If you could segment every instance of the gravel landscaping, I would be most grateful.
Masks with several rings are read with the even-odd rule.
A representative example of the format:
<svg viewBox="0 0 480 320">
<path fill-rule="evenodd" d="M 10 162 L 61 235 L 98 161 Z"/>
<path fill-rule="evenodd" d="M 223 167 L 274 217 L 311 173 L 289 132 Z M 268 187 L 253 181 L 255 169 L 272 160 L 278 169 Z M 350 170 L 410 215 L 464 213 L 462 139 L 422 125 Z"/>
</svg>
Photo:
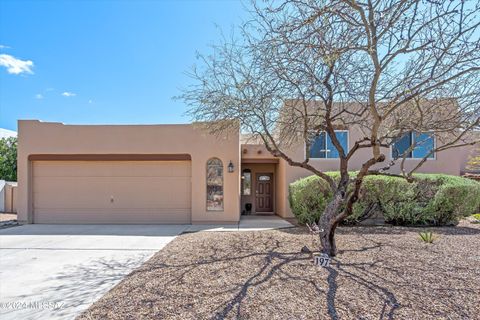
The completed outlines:
<svg viewBox="0 0 480 320">
<path fill-rule="evenodd" d="M 310 255 L 299 251 L 305 245 L 312 247 L 312 237 L 301 227 L 279 230 L 252 232 L 202 232 L 181 235 L 129 276 L 81 315 L 80 319 L 320 319 L 478 319 L 480 312 L 480 225 L 463 221 L 456 227 L 431 228 L 437 238 L 432 245 L 419 241 L 418 228 L 387 227 L 343 227 L 339 229 L 337 239 L 340 252 L 329 268 L 314 267 Z"/>
</svg>

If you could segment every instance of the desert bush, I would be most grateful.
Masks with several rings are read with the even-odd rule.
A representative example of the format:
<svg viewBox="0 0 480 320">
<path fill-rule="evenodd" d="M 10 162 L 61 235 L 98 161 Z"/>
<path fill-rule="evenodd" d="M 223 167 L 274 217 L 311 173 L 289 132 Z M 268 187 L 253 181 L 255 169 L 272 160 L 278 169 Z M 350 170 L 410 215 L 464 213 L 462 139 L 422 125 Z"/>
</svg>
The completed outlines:
<svg viewBox="0 0 480 320">
<path fill-rule="evenodd" d="M 440 225 L 455 224 L 459 218 L 475 213 L 480 205 L 480 183 L 460 177 L 441 174 L 417 174 L 411 183 L 402 178 L 387 176 L 366 176 L 360 192 L 359 201 L 354 205 L 353 214 L 347 219 L 346 223 L 355 223 L 361 221 L 373 210 L 379 211 L 383 216 L 386 222 L 397 225 Z M 317 176 L 311 176 L 292 183 L 289 188 L 290 192 L 289 197 L 291 208 L 300 223 L 317 221 L 331 197 L 327 184 Z M 337 179 L 339 175 L 336 171 L 328 174 Z"/>
<path fill-rule="evenodd" d="M 432 244 L 434 240 L 434 236 L 432 232 L 430 231 L 422 231 L 424 232 L 419 232 L 420 238 L 423 242 Z"/>
<path fill-rule="evenodd" d="M 303 224 L 318 221 L 326 206 L 327 200 L 331 198 L 331 192 L 329 192 L 327 183 L 323 179 L 319 179 L 315 175 L 299 180 L 289 186 L 289 201 L 292 209 L 298 221 Z"/>
</svg>

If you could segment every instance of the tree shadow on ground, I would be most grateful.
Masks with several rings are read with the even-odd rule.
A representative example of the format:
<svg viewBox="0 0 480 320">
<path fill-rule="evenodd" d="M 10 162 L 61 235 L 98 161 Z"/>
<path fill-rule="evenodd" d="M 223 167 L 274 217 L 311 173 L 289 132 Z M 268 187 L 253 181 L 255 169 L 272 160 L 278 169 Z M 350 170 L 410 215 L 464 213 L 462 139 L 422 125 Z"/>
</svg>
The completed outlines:
<svg viewBox="0 0 480 320">
<path fill-rule="evenodd" d="M 52 275 L 27 295 L 18 296 L 18 301 L 33 301 L 55 303 L 55 307 L 47 309 L 43 308 L 19 310 L 22 314 L 18 313 L 18 318 L 45 318 L 72 319 L 85 310 L 90 305 L 100 298 L 114 286 L 120 282 L 132 269 L 139 267 L 141 259 L 137 258 L 131 258 L 119 259 L 99 258 L 84 264 L 75 264 L 67 265 L 59 272 L 52 272 Z"/>
<path fill-rule="evenodd" d="M 346 266 L 355 267 L 355 264 L 345 264 L 335 260 L 335 267 L 327 267 L 328 273 L 329 271 L 328 282 L 329 288 L 327 298 L 329 315 L 331 319 L 339 319 L 335 306 L 335 299 L 337 288 L 337 283 L 336 279 L 340 273 L 344 277 L 349 279 L 364 287 L 371 292 L 375 293 L 383 298 L 383 303 L 379 317 L 379 319 L 394 319 L 395 312 L 400 306 L 400 305 L 394 293 L 385 287 L 381 286 L 366 278 L 361 276 L 357 273 L 347 271 L 344 267 Z M 369 272 L 370 276 L 375 274 Z"/>
<path fill-rule="evenodd" d="M 465 284 L 463 270 L 453 263 L 437 265 L 429 262 L 443 257 L 441 250 L 436 251 L 419 246 L 413 249 L 403 245 L 403 237 L 388 241 L 382 236 L 377 238 L 362 234 L 344 237 L 349 245 L 335 257 L 328 268 L 314 267 L 312 255 L 300 251 L 301 245 L 308 244 L 309 234 L 297 227 L 280 231 L 272 231 L 241 233 L 200 233 L 180 236 L 141 267 L 135 270 L 116 288 L 92 307 L 82 319 L 109 317 L 114 306 L 117 320 L 133 316 L 132 311 L 144 318 L 199 318 L 206 319 L 289 318 L 324 319 L 357 318 L 361 316 L 385 319 L 423 314 L 427 317 L 440 318 L 447 314 L 460 317 L 472 316 L 471 310 L 464 311 L 461 298 L 456 298 L 457 293 L 473 295 L 472 285 Z M 410 260 L 405 265 L 399 257 L 392 262 L 392 254 L 403 255 Z M 434 281 L 439 277 L 450 279 L 448 285 Z M 415 286 L 416 280 L 429 277 L 423 285 Z M 444 310 L 438 310 L 437 305 L 445 302 Z M 459 271 L 458 276 L 452 275 L 451 270 Z M 445 294 L 453 297 L 445 300 Z M 425 297 L 430 298 L 429 302 L 424 302 Z"/>
<path fill-rule="evenodd" d="M 216 294 L 230 293 L 231 298 L 214 307 L 215 313 L 211 315 L 211 319 L 221 319 L 230 318 L 241 319 L 246 318 L 243 309 L 247 300 L 252 299 L 250 295 L 252 291 L 258 289 L 263 285 L 267 285 L 275 278 L 280 278 L 310 286 L 316 293 L 320 303 L 325 305 L 326 314 L 320 317 L 328 316 L 331 320 L 340 318 L 337 308 L 338 303 L 337 298 L 338 278 L 343 277 L 359 284 L 381 298 L 383 302 L 381 313 L 387 315 L 381 317 L 391 319 L 399 305 L 394 293 L 360 275 L 347 271 L 344 266 L 352 267 L 356 264 L 345 264 L 335 259 L 331 266 L 325 269 L 314 266 L 312 256 L 308 253 L 284 251 L 277 242 L 265 251 L 242 255 L 236 255 L 228 257 L 220 257 L 217 247 L 211 247 L 212 253 L 202 260 L 191 263 L 174 265 L 166 263 L 154 264 L 133 271 L 131 276 L 137 273 L 139 274 L 173 268 L 181 271 L 169 284 L 175 286 L 188 284 L 186 278 L 197 268 L 201 266 L 212 266 L 226 262 L 242 264 L 242 260 L 255 258 L 262 262 L 260 266 L 256 266 L 254 273 L 238 282 L 235 290 L 216 291 Z M 320 277 L 311 277 L 295 273 L 291 269 L 287 270 L 291 265 L 316 268 L 316 272 L 328 271 L 325 281 Z M 354 251 L 366 251 L 380 248 L 380 243 L 375 245 L 358 248 Z M 238 247 L 246 247 L 248 243 L 243 243 Z M 368 264 L 377 264 L 377 260 Z M 272 313 L 276 307 L 272 306 Z M 375 276 L 371 272 L 369 276 Z"/>
<path fill-rule="evenodd" d="M 336 320 L 340 318 L 337 309 L 337 301 L 338 277 L 344 277 L 364 287 L 372 293 L 377 295 L 384 301 L 380 313 L 380 319 L 393 319 L 396 309 L 400 307 L 399 303 L 393 292 L 359 275 L 348 271 L 344 268 L 345 266 L 354 267 L 356 264 L 345 264 L 337 260 L 333 260 L 332 266 L 325 268 L 328 272 L 326 289 L 322 289 L 321 284 L 314 284 L 312 279 L 307 277 L 297 275 L 289 274 L 282 270 L 282 274 L 290 279 L 314 285 L 320 299 L 326 299 L 326 304 L 329 318 Z M 248 289 L 252 287 L 257 286 L 268 281 L 287 264 L 302 261 L 308 261 L 312 260 L 309 254 L 283 253 L 269 252 L 265 258 L 265 265 L 259 269 L 257 273 L 245 281 L 239 291 L 213 319 L 224 319 L 234 311 L 237 319 L 242 318 L 241 310 L 242 302 L 247 296 Z M 360 247 L 357 251 L 365 251 L 380 247 L 378 246 Z M 366 271 L 370 276 L 374 276 L 373 273 Z M 280 259 L 276 263 L 274 259 Z M 375 261 L 372 264 L 379 262 Z"/>
</svg>

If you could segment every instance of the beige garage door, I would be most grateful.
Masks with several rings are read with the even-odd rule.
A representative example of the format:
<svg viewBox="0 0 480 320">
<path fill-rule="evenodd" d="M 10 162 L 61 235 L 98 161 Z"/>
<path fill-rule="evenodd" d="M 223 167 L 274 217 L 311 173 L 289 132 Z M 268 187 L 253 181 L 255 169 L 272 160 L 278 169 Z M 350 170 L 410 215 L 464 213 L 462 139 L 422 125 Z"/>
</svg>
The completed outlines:
<svg viewBox="0 0 480 320">
<path fill-rule="evenodd" d="M 34 223 L 130 223 L 134 224 L 153 223 L 191 223 L 191 161 L 33 161 L 33 215 Z"/>
</svg>

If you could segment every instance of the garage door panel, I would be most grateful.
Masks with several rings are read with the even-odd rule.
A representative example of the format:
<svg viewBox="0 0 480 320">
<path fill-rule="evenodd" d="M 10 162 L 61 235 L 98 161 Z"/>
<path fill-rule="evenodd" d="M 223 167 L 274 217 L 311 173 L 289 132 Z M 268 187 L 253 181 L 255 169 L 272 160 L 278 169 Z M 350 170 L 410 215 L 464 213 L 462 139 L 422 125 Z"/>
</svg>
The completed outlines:
<svg viewBox="0 0 480 320">
<path fill-rule="evenodd" d="M 40 162 L 36 162 L 34 175 L 38 177 L 113 177 L 170 177 L 191 177 L 191 167 L 190 162 L 186 161 L 109 161 L 102 162 L 89 161 L 44 161 Z"/>
<path fill-rule="evenodd" d="M 185 214 L 190 213 L 190 208 L 137 208 L 129 209 L 123 208 L 119 208 L 111 211 L 105 211 L 101 213 L 107 216 L 114 217 L 118 214 L 119 215 L 125 214 L 126 215 L 130 215 L 139 216 L 143 214 L 152 215 L 168 215 Z M 59 214 L 65 213 L 65 210 L 69 210 L 67 214 L 73 214 L 98 215 L 98 208 L 58 208 L 36 208 L 38 209 L 37 213 L 46 215 L 50 213 Z"/>
<path fill-rule="evenodd" d="M 61 208 L 89 206 L 98 207 L 102 204 L 109 193 L 109 183 L 106 181 L 95 181 L 95 179 L 62 179 L 43 177 L 34 177 L 33 190 L 33 196 L 35 207 L 61 207 Z"/>
<path fill-rule="evenodd" d="M 115 178 L 73 178 L 63 179 L 42 177 L 35 180 L 33 196 L 36 207 L 69 208 L 81 208 L 86 206 L 98 208 L 107 207 L 130 208 L 159 208 L 163 207 L 176 208 L 184 208 L 186 204 L 190 205 L 190 178 L 175 178 L 177 179 L 165 178 L 148 179 L 134 178 L 123 179 Z"/>
<path fill-rule="evenodd" d="M 191 169 L 190 162 L 169 161 L 109 162 L 75 161 L 52 162 L 34 162 L 33 183 L 34 223 L 176 223 L 189 223 L 191 212 L 191 180 L 190 175 Z"/>
<path fill-rule="evenodd" d="M 135 224 L 148 224 L 152 223 L 171 224 L 179 224 L 190 223 L 190 210 L 188 209 L 183 210 L 175 209 L 162 212 L 157 211 L 153 212 L 142 210 L 119 212 L 103 213 L 99 215 L 96 209 L 91 209 L 73 210 L 69 209 L 68 213 L 61 209 L 50 209 L 46 210 L 42 209 L 38 209 L 38 212 L 35 213 L 37 218 L 43 223 L 57 223 L 80 224 L 105 223 L 111 224 L 113 223 L 118 224 L 122 223 Z"/>
</svg>

